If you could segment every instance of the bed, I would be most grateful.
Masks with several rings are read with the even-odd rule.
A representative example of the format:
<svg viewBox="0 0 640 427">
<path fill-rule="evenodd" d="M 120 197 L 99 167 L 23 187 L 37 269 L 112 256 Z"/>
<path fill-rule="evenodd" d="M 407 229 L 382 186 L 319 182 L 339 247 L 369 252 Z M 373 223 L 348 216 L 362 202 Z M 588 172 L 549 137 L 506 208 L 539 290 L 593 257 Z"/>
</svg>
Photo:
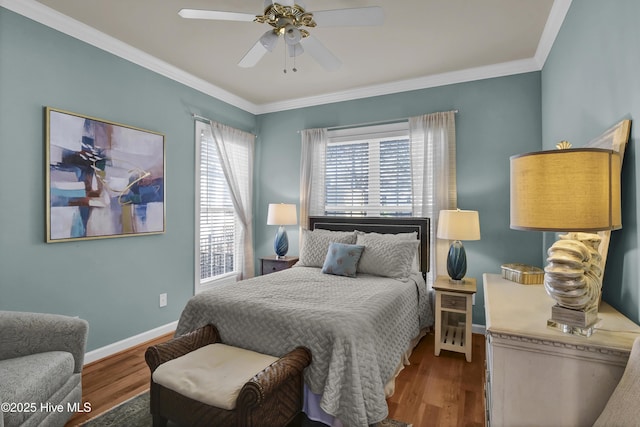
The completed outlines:
<svg viewBox="0 0 640 427">
<path fill-rule="evenodd" d="M 198 294 L 188 301 L 177 326 L 176 335 L 181 335 L 210 323 L 215 324 L 221 334 L 222 340 L 232 345 L 278 356 L 300 345 L 308 347 L 312 354 L 312 363 L 305 371 L 305 387 L 309 392 L 305 413 L 316 419 L 314 396 L 322 412 L 336 418 L 328 423 L 347 426 L 367 426 L 383 420 L 388 414 L 385 386 L 392 382 L 416 339 L 426 329 L 433 325 L 433 315 L 424 279 L 429 263 L 429 218 L 362 218 L 310 217 L 309 230 L 303 230 L 299 262 L 290 269 L 218 287 Z M 337 247 L 350 249 L 362 247 L 355 277 L 327 271 L 327 265 Z"/>
</svg>

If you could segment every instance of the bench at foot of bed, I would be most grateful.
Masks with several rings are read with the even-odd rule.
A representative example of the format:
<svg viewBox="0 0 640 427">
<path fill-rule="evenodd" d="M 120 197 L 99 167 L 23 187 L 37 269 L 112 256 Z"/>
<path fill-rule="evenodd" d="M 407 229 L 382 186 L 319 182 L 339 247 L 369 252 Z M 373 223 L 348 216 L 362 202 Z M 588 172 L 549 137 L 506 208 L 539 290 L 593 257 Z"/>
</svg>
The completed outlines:
<svg viewBox="0 0 640 427">
<path fill-rule="evenodd" d="M 303 347 L 296 348 L 279 358 L 227 345 L 221 342 L 217 329 L 211 324 L 190 333 L 148 348 L 145 354 L 146 361 L 151 371 L 150 406 L 154 426 L 166 426 L 168 420 L 187 426 L 263 426 L 268 427 L 285 426 L 291 422 L 302 409 L 303 390 L 303 369 L 311 363 L 311 352 Z"/>
</svg>

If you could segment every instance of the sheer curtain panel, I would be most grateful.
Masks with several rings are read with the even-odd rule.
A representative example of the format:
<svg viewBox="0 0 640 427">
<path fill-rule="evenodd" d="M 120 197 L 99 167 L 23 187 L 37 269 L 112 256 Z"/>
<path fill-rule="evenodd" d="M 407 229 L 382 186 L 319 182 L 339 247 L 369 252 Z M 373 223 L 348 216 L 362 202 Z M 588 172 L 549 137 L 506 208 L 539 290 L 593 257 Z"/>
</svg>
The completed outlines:
<svg viewBox="0 0 640 427">
<path fill-rule="evenodd" d="M 325 195 L 325 155 L 328 137 L 326 128 L 319 128 L 317 129 L 309 129 L 301 131 L 302 147 L 301 153 L 300 212 L 300 228 L 305 230 L 308 226 L 308 220 L 309 216 L 318 215 L 324 215 Z"/>
<path fill-rule="evenodd" d="M 212 137 L 218 151 L 220 161 L 228 186 L 237 218 L 241 226 L 239 232 L 236 237 L 238 250 L 238 257 L 237 262 L 239 275 L 239 279 L 246 279 L 254 276 L 254 263 L 252 229 L 252 220 L 253 216 L 252 207 L 253 170 L 255 135 L 216 122 L 210 121 L 209 124 Z"/>
<path fill-rule="evenodd" d="M 414 216 L 431 218 L 430 242 L 431 260 L 431 267 L 426 281 L 430 287 L 439 273 L 445 274 L 447 252 L 449 247 L 448 242 L 437 239 L 436 234 L 439 211 L 446 209 L 455 209 L 457 205 L 456 170 L 455 111 L 428 114 L 409 118 L 410 137 L 411 141 L 413 212 Z"/>
</svg>

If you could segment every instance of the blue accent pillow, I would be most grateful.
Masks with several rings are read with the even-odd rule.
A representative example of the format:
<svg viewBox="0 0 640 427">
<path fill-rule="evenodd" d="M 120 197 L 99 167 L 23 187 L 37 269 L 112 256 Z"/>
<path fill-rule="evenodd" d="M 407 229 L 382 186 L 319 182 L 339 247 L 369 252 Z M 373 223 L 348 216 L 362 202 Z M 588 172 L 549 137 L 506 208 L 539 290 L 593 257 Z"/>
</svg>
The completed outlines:
<svg viewBox="0 0 640 427">
<path fill-rule="evenodd" d="M 328 250 L 322 269 L 322 273 L 350 277 L 356 277 L 357 265 L 364 250 L 364 246 L 360 245 L 332 242 L 329 246 Z"/>
</svg>

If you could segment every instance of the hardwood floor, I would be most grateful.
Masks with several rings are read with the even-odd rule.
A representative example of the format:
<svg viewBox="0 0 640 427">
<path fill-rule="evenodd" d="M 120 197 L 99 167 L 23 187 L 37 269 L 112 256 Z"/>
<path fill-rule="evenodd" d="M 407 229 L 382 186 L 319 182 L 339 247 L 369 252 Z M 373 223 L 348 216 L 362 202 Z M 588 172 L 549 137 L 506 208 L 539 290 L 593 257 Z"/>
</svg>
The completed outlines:
<svg viewBox="0 0 640 427">
<path fill-rule="evenodd" d="M 388 399 L 389 417 L 410 423 L 415 427 L 459 426 L 480 427 L 485 425 L 484 396 L 483 388 L 484 382 L 485 344 L 484 335 L 473 334 L 473 356 L 471 364 L 465 361 L 464 354 L 442 351 L 439 357 L 434 356 L 434 334 L 429 334 L 423 338 L 414 351 L 410 359 L 411 364 L 402 371 L 396 381 L 396 387 L 394 395 Z M 171 339 L 171 333 L 154 340 L 87 365 L 83 370 L 83 402 L 89 402 L 92 408 L 91 412 L 76 414 L 64 427 L 77 426 L 124 401 L 148 389 L 149 385 L 149 371 L 144 359 L 144 352 L 148 346 Z"/>
<path fill-rule="evenodd" d="M 484 379 L 485 353 L 485 339 L 483 335 L 472 334 L 472 362 L 466 362 L 464 354 L 442 350 L 439 357 L 434 356 L 434 335 L 430 334 L 422 339 L 410 357 L 410 364 L 400 374 L 396 380 L 395 394 L 388 399 L 389 417 L 410 423 L 415 427 L 456 426 L 480 427 L 485 425 Z"/>
<path fill-rule="evenodd" d="M 149 389 L 150 375 L 148 367 L 144 359 L 144 354 L 147 348 L 151 345 L 169 340 L 173 336 L 172 332 L 140 345 L 84 366 L 82 375 L 83 403 L 87 402 L 91 404 L 91 411 L 74 415 L 64 427 L 71 427 L 78 426 L 90 419 L 129 399 Z"/>
</svg>

